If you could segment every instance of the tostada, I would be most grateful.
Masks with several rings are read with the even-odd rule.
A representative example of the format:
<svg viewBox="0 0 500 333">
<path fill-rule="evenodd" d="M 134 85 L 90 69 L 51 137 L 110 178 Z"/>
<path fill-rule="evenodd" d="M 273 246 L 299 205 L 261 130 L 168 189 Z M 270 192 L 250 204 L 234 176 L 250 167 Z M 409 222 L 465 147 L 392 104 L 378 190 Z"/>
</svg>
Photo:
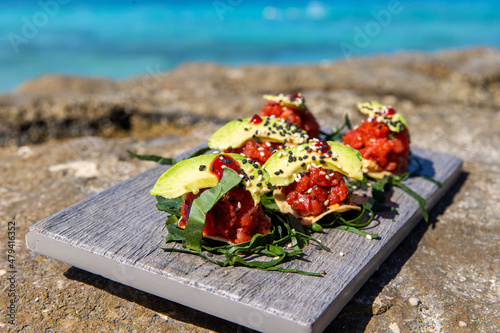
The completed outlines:
<svg viewBox="0 0 500 333">
<path fill-rule="evenodd" d="M 283 119 L 296 124 L 302 129 L 306 131 L 310 138 L 317 138 L 319 133 L 320 127 L 314 116 L 307 107 L 305 103 L 305 98 L 299 93 L 288 95 L 281 94 L 277 95 L 264 95 L 263 98 L 267 100 L 261 109 L 260 114 L 263 116 L 273 116 L 277 118 Z"/>
<path fill-rule="evenodd" d="M 271 184 L 276 187 L 274 195 L 277 204 L 281 211 L 290 213 L 297 217 L 303 225 L 312 225 L 326 215 L 337 212 L 344 212 L 348 210 L 360 210 L 359 206 L 350 203 L 350 195 L 343 176 L 358 180 L 363 178 L 361 162 L 361 156 L 359 152 L 338 142 L 313 140 L 308 143 L 281 150 L 270 157 L 263 167 L 269 174 Z"/>
<path fill-rule="evenodd" d="M 260 204 L 260 197 L 270 190 L 267 186 L 269 179 L 267 172 L 261 169 L 257 164 L 249 162 L 247 158 L 238 154 L 207 154 L 180 161 L 164 173 L 158 180 L 151 191 L 151 195 L 159 196 L 169 199 L 183 197 L 184 201 L 181 205 L 181 216 L 178 222 L 179 227 L 188 231 L 190 224 L 201 223 L 203 236 L 231 244 L 237 244 L 248 241 L 256 234 L 268 234 L 271 229 L 271 219 L 265 215 Z M 204 221 L 195 221 L 192 212 L 194 208 L 195 213 L 205 209 Z M 212 207 L 207 207 L 209 201 Z M 201 203 L 198 199 L 206 201 Z"/>
<path fill-rule="evenodd" d="M 359 126 L 354 129 L 350 130 L 342 137 L 345 144 L 359 151 L 362 156 L 363 172 L 372 178 L 381 179 L 387 175 L 396 174 L 400 174 L 406 170 L 410 153 L 410 137 L 406 120 L 401 114 L 396 112 L 392 107 L 383 105 L 377 102 L 358 103 L 359 111 L 369 116 Z"/>
</svg>

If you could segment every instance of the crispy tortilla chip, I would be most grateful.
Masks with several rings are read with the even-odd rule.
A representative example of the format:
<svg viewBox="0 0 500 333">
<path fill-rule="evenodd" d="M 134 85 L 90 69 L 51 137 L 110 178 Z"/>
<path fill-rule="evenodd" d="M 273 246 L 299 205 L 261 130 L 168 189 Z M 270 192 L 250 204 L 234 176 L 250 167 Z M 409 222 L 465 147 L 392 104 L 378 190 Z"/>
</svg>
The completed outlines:
<svg viewBox="0 0 500 333">
<path fill-rule="evenodd" d="M 340 213 L 351 210 L 356 210 L 360 211 L 361 209 L 358 205 L 344 204 L 340 205 L 338 204 L 330 205 L 327 210 L 319 215 L 314 215 L 304 216 L 300 214 L 289 205 L 286 200 L 286 195 L 282 193 L 280 189 L 275 189 L 273 194 L 277 205 L 281 211 L 286 213 L 290 213 L 296 217 L 300 221 L 302 225 L 311 225 L 315 223 L 325 216 L 331 213 Z"/>
<path fill-rule="evenodd" d="M 382 179 L 386 176 L 392 175 L 393 174 L 389 171 L 384 170 L 380 165 L 373 161 L 368 159 L 362 158 L 362 171 L 369 176 L 376 179 Z"/>
</svg>

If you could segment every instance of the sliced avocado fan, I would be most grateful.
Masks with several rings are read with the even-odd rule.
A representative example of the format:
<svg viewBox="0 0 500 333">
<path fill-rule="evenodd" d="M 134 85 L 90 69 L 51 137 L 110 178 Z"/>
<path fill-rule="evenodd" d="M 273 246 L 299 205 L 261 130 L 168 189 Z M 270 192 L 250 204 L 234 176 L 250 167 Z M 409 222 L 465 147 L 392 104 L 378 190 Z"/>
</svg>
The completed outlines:
<svg viewBox="0 0 500 333">
<path fill-rule="evenodd" d="M 238 148 L 244 145 L 247 140 L 254 140 L 258 142 L 270 142 L 300 144 L 307 142 L 309 138 L 306 131 L 300 129 L 297 125 L 280 119 L 255 115 L 253 118 L 248 118 L 232 121 L 223 126 L 212 135 L 208 141 L 208 146 L 213 149 L 224 150 L 232 148 Z"/>
<path fill-rule="evenodd" d="M 160 177 L 150 192 L 151 195 L 160 196 L 171 199 L 179 197 L 188 193 L 193 193 L 197 194 L 201 189 L 214 187 L 219 181 L 218 177 L 210 170 L 213 161 L 217 158 L 225 158 L 222 156 L 228 156 L 235 160 L 239 165 L 239 173 L 242 178 L 242 183 L 245 189 L 250 192 L 256 206 L 260 201 L 260 198 L 265 192 L 270 190 L 266 187 L 269 182 L 269 176 L 267 172 L 256 165 L 253 165 L 250 160 L 238 154 L 233 154 L 212 154 L 202 155 L 181 161 L 170 168 Z"/>
<path fill-rule="evenodd" d="M 322 142 L 318 141 L 310 141 L 312 142 L 293 147 L 284 149 L 274 153 L 262 167 L 269 173 L 270 179 L 270 183 L 274 186 L 286 186 L 294 182 L 296 175 L 302 172 L 308 172 L 308 165 L 313 165 L 327 169 L 340 172 L 344 175 L 357 180 L 361 180 L 363 176 L 361 160 L 361 155 L 358 151 L 340 143 L 331 141 Z"/>
</svg>

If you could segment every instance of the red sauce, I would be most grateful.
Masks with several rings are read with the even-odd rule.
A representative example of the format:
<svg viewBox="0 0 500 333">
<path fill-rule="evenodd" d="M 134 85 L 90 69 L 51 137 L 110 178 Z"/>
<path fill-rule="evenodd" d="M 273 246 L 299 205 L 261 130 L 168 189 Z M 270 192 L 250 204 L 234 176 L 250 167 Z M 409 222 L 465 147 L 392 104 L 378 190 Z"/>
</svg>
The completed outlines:
<svg viewBox="0 0 500 333">
<path fill-rule="evenodd" d="M 299 127 L 307 132 L 310 138 L 316 138 L 319 133 L 319 125 L 310 111 L 306 109 L 304 110 L 294 109 L 290 107 L 284 107 L 277 103 L 273 101 L 267 101 L 263 106 L 260 112 L 261 116 L 274 116 L 277 118 L 284 119 L 289 122 L 297 124 Z"/>
<path fill-rule="evenodd" d="M 358 128 L 348 131 L 343 137 L 344 143 L 349 146 L 360 151 L 363 158 L 371 160 L 375 162 L 385 170 L 395 174 L 399 174 L 405 171 L 407 166 L 410 150 L 410 137 L 406 127 L 403 131 L 397 132 L 392 132 L 386 124 L 381 122 L 364 120 Z"/>
<path fill-rule="evenodd" d="M 258 124 L 262 123 L 263 119 L 258 115 L 254 115 L 249 122 L 252 124 L 258 125 Z"/>
<path fill-rule="evenodd" d="M 266 162 L 275 150 L 281 149 L 281 143 L 258 143 L 254 141 L 248 140 L 242 147 L 231 149 L 229 149 L 224 152 L 229 153 L 233 153 L 242 154 L 251 159 L 257 162 L 262 165 Z"/>
<path fill-rule="evenodd" d="M 394 109 L 391 107 L 386 107 L 382 110 L 384 111 L 384 115 L 394 115 L 395 113 Z"/>
<path fill-rule="evenodd" d="M 329 144 L 325 141 L 314 141 L 313 143 L 312 141 L 311 147 L 316 149 L 320 151 L 321 152 L 325 152 L 329 150 L 330 148 Z"/>
<path fill-rule="evenodd" d="M 213 160 L 210 166 L 210 172 L 218 177 L 219 181 L 222 177 L 223 171 L 222 165 L 230 168 L 237 172 L 240 168 L 240 167 L 239 163 L 229 156 L 221 154 Z"/>
<path fill-rule="evenodd" d="M 203 235 L 223 239 L 232 243 L 237 244 L 248 241 L 256 234 L 266 234 L 270 232 L 271 226 L 270 220 L 266 217 L 260 205 L 254 205 L 250 192 L 237 187 L 235 187 L 225 194 L 207 214 Z M 184 228 L 187 222 L 193 200 L 205 190 L 203 190 L 197 195 L 190 193 L 185 195 L 185 201 L 181 205 L 181 218 L 179 221 L 179 227 Z"/>
<path fill-rule="evenodd" d="M 286 196 L 286 200 L 289 205 L 296 210 L 303 216 L 314 215 L 320 215 L 325 209 L 325 208 L 334 204 L 340 204 L 349 198 L 349 192 L 342 176 L 339 172 L 328 170 L 321 168 L 311 167 L 310 171 L 302 176 L 300 180 L 280 189 Z M 326 199 L 328 201 L 325 205 Z"/>
</svg>

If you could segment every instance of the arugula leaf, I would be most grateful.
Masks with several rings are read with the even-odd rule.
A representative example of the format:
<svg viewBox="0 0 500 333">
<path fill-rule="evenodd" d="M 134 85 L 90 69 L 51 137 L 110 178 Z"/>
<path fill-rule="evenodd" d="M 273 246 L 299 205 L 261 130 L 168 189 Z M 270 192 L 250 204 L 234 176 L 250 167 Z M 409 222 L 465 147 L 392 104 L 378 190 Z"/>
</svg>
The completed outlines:
<svg viewBox="0 0 500 333">
<path fill-rule="evenodd" d="M 179 197 L 174 199 L 170 199 L 160 196 L 156 196 L 157 203 L 156 206 L 160 211 L 164 211 L 168 213 L 177 217 L 181 217 L 181 203 L 184 201 L 182 197 Z"/>
<path fill-rule="evenodd" d="M 138 154 L 130 150 L 126 150 L 130 155 L 141 160 L 148 161 L 152 161 L 165 165 L 173 165 L 177 163 L 182 160 L 184 160 L 182 159 L 180 160 L 173 158 L 164 157 L 157 155 L 144 155 Z M 210 150 L 212 149 L 208 147 L 202 147 L 187 157 L 185 159 L 187 159 L 201 155 Z"/>
<path fill-rule="evenodd" d="M 272 192 L 269 192 L 271 195 L 268 195 L 262 196 L 260 202 L 263 208 L 268 211 L 277 212 L 281 212 L 273 196 L 272 195 Z"/>
<path fill-rule="evenodd" d="M 293 229 L 275 214 L 271 233 L 264 235 L 258 234 L 254 235 L 250 241 L 234 245 L 220 244 L 220 242 L 209 239 L 202 239 L 200 246 L 200 251 L 187 248 L 186 231 L 172 224 L 167 225 L 167 229 L 169 233 L 166 238 L 166 243 L 182 243 L 183 248 L 172 247 L 162 248 L 167 252 L 176 252 L 187 253 L 199 256 L 209 261 L 222 267 L 235 266 L 242 266 L 269 271 L 278 271 L 282 272 L 321 277 L 324 273 L 309 272 L 295 269 L 288 269 L 276 266 L 295 259 L 304 252 L 300 249 L 306 245 L 309 240 L 317 243 L 325 250 L 330 251 L 330 249 L 316 239 L 303 233 L 298 232 Z M 215 259 L 212 255 L 221 255 L 225 257 L 224 261 Z M 291 250 L 286 250 L 285 246 L 291 243 Z M 263 260 L 258 260 L 261 256 Z"/>
<path fill-rule="evenodd" d="M 205 225 L 206 213 L 211 210 L 214 205 L 230 190 L 240 183 L 241 179 L 237 172 L 229 168 L 225 168 L 222 177 L 216 186 L 203 192 L 200 196 L 194 199 L 191 208 L 188 220 L 185 229 L 185 236 L 187 247 L 193 250 L 201 251 L 201 243 L 203 236 L 202 232 Z"/>
<path fill-rule="evenodd" d="M 344 131 L 342 130 L 346 129 L 351 130 L 352 128 L 348 115 L 346 114 L 344 118 L 344 123 L 329 134 L 322 131 L 319 132 L 324 136 L 324 140 L 327 141 L 342 141 L 342 136 L 344 135 Z"/>
<path fill-rule="evenodd" d="M 167 165 L 172 165 L 178 162 L 177 161 L 177 160 L 173 158 L 166 158 L 161 156 L 155 155 L 141 155 L 129 150 L 127 150 L 128 153 L 134 157 L 140 159 L 140 160 L 151 161 L 158 162 L 156 163 Z"/>
<path fill-rule="evenodd" d="M 397 177 L 393 177 L 391 181 L 392 184 L 400 188 L 405 192 L 411 196 L 417 201 L 421 211 L 421 213 L 425 221 L 428 222 L 428 213 L 425 208 L 426 200 L 422 198 L 422 197 L 412 190 L 407 186 L 400 181 Z"/>
</svg>

